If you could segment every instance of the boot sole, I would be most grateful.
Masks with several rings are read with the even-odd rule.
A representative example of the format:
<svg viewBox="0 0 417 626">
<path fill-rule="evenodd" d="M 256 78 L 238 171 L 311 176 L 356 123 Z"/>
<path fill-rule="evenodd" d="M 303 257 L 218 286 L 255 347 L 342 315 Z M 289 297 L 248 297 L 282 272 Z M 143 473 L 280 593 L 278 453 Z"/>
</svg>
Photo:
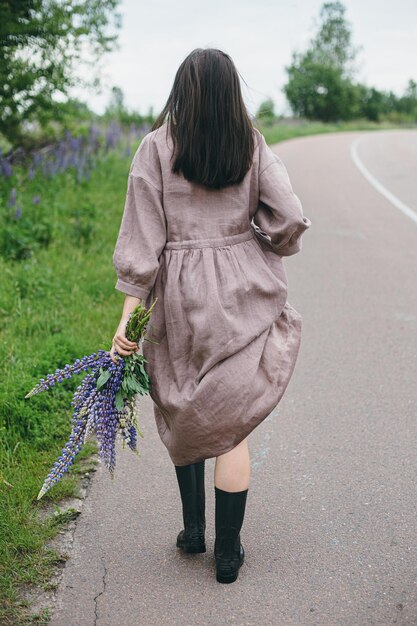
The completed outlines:
<svg viewBox="0 0 417 626">
<path fill-rule="evenodd" d="M 218 573 L 216 574 L 216 578 L 217 582 L 227 584 L 232 583 L 236 581 L 238 577 L 238 571 L 234 574 L 229 576 L 225 576 Z"/>
<path fill-rule="evenodd" d="M 184 551 L 184 552 L 193 554 L 198 553 L 205 553 L 206 551 L 206 546 L 195 546 L 197 547 L 191 546 L 185 546 L 187 547 L 180 546 Z"/>
<path fill-rule="evenodd" d="M 236 581 L 238 577 L 240 568 L 244 562 L 245 558 L 245 552 L 242 546 L 242 556 L 238 568 L 232 573 L 224 573 L 221 571 L 221 567 L 222 566 L 218 567 L 216 562 L 216 578 L 217 582 L 224 583 L 232 583 Z"/>
<path fill-rule="evenodd" d="M 181 548 L 184 552 L 189 553 L 202 553 L 206 552 L 206 545 L 204 544 L 184 544 L 180 542 L 177 541 L 177 547 Z"/>
</svg>

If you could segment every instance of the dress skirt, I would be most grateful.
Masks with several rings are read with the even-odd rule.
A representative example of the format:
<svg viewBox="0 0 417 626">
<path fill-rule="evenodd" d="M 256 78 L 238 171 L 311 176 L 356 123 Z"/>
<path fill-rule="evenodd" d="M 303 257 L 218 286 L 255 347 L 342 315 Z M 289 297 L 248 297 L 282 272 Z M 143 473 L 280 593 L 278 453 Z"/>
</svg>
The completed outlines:
<svg viewBox="0 0 417 626">
<path fill-rule="evenodd" d="M 287 302 L 287 279 L 281 257 L 263 247 L 252 228 L 241 233 L 214 238 L 167 241 L 159 260 L 159 268 L 155 283 L 146 300 L 147 307 L 157 298 L 142 346 L 146 369 L 150 377 L 155 419 L 159 435 L 175 465 L 185 465 L 221 455 L 231 450 L 252 432 L 276 407 L 285 391 L 294 369 L 301 342 L 301 315 Z"/>
</svg>

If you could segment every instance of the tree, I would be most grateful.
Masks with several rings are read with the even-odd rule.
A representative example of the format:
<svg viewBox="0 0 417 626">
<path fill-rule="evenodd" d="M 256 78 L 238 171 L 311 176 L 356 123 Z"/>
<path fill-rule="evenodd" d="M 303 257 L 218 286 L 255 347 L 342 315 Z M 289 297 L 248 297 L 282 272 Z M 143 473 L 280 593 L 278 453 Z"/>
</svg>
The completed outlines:
<svg viewBox="0 0 417 626">
<path fill-rule="evenodd" d="M 341 2 L 328 2 L 323 5 L 320 12 L 320 22 L 317 34 L 311 41 L 308 49 L 305 53 L 293 52 L 291 64 L 285 68 L 288 75 L 288 81 L 283 90 L 292 109 L 295 114 L 312 119 L 317 119 L 327 122 L 351 118 L 358 107 L 358 92 L 350 81 L 354 71 L 352 65 L 358 50 L 351 45 L 351 31 L 349 23 L 345 19 L 345 8 Z"/>
<path fill-rule="evenodd" d="M 417 82 L 411 79 L 410 79 L 408 83 L 404 97 L 410 98 L 412 100 L 416 102 L 417 100 Z"/>
<path fill-rule="evenodd" d="M 109 103 L 107 106 L 104 114 L 106 118 L 115 119 L 120 119 L 127 112 L 124 101 L 124 94 L 121 88 L 117 86 L 113 86 L 111 90 L 111 95 Z"/>
<path fill-rule="evenodd" d="M 400 99 L 398 105 L 398 109 L 402 112 L 408 115 L 417 122 L 417 82 L 411 79 L 410 79 L 407 85 L 404 95 Z"/>
<path fill-rule="evenodd" d="M 13 145 L 22 138 L 25 121 L 36 120 L 43 124 L 52 118 L 59 119 L 60 111 L 57 101 L 68 95 L 70 88 L 76 85 L 99 88 L 100 82 L 97 71 L 93 79 L 81 79 L 76 72 L 82 63 L 94 66 L 104 53 L 112 50 L 117 44 L 117 34 L 107 32 L 109 26 L 120 27 L 120 15 L 114 12 L 120 0 L 33 0 L 4 0 L 0 5 L 0 131 Z M 90 55 L 87 60 L 87 49 Z"/>
<path fill-rule="evenodd" d="M 274 101 L 270 98 L 266 99 L 268 100 L 263 101 L 260 105 L 256 114 L 256 118 L 260 120 L 267 125 L 272 124 L 275 118 Z"/>
<path fill-rule="evenodd" d="M 131 110 L 127 108 L 123 91 L 119 86 L 113 86 L 111 90 L 111 94 L 109 102 L 105 110 L 103 117 L 104 120 L 116 120 L 124 126 L 130 126 L 131 124 L 140 125 L 153 123 L 153 118 L 145 115 L 141 115 L 138 111 Z"/>
<path fill-rule="evenodd" d="M 320 10 L 320 20 L 318 24 L 318 32 L 311 42 L 310 49 L 313 59 L 317 64 L 328 65 L 334 68 L 338 68 L 344 78 L 352 78 L 354 73 L 354 62 L 357 54 L 361 47 L 354 47 L 352 44 L 352 37 L 351 24 L 346 20 L 345 15 L 346 9 L 342 3 L 338 2 L 328 2 L 323 5 Z"/>
<path fill-rule="evenodd" d="M 342 77 L 340 69 L 329 64 L 319 64 L 314 61 L 311 54 L 307 53 L 301 59 L 297 59 L 288 70 L 289 80 L 285 88 L 285 93 L 294 113 L 302 117 L 330 122 L 351 118 L 353 111 L 357 109 L 357 94 L 354 87 L 348 79 Z"/>
<path fill-rule="evenodd" d="M 372 87 L 361 86 L 361 109 L 364 116 L 371 121 L 379 122 L 382 114 L 386 108 L 387 101 L 383 93 Z"/>
</svg>

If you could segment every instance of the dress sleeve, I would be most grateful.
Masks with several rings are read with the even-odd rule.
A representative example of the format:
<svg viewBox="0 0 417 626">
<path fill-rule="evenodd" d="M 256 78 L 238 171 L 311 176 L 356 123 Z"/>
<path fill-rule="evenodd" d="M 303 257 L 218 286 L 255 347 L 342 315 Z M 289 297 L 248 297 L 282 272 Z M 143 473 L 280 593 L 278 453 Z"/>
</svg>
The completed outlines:
<svg viewBox="0 0 417 626">
<path fill-rule="evenodd" d="M 125 205 L 118 236 L 113 255 L 113 263 L 117 276 L 116 289 L 126 294 L 146 300 L 154 284 L 159 267 L 159 257 L 165 245 L 167 236 L 167 229 L 162 197 L 162 179 L 159 159 L 156 146 L 152 140 L 152 133 L 148 133 L 142 140 L 133 158 L 129 172 Z"/>
<path fill-rule="evenodd" d="M 290 256 L 302 250 L 302 235 L 311 225 L 310 219 L 304 215 L 300 200 L 294 192 L 285 166 L 282 161 L 271 149 L 267 144 L 263 135 L 259 132 L 259 194 L 258 207 L 253 218 L 254 223 L 270 240 L 270 248 L 280 256 Z"/>
</svg>

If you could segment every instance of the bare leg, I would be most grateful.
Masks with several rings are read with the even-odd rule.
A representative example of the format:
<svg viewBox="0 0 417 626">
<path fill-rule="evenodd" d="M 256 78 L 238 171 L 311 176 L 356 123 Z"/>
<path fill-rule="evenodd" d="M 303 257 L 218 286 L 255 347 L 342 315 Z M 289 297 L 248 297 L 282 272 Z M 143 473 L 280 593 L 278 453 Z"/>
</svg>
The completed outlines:
<svg viewBox="0 0 417 626">
<path fill-rule="evenodd" d="M 220 489 L 230 492 L 239 492 L 248 489 L 250 477 L 250 461 L 248 445 L 248 436 L 243 441 L 230 451 L 216 458 L 214 473 L 214 485 Z"/>
</svg>

